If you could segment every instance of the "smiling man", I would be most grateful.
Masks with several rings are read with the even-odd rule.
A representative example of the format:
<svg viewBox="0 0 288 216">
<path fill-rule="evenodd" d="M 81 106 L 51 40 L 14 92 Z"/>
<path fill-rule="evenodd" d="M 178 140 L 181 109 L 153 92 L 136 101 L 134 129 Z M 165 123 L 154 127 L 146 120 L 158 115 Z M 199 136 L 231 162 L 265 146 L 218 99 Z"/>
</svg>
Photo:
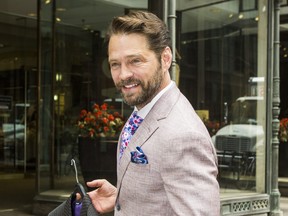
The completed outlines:
<svg viewBox="0 0 288 216">
<path fill-rule="evenodd" d="M 150 48 L 146 36 L 138 33 L 132 33 L 128 35 L 121 33 L 111 35 L 109 43 L 109 47 L 108 51 L 109 55 L 109 61 L 112 77 L 118 90 L 122 93 L 124 100 L 128 105 L 135 106 L 140 109 L 152 100 L 156 94 L 166 87 L 170 82 L 170 78 L 168 70 L 171 64 L 171 50 L 168 46 L 163 49 L 163 53 L 159 56 Z M 162 62 L 158 62 L 160 58 Z"/>
<path fill-rule="evenodd" d="M 135 107 L 133 113 L 127 122 L 119 139 L 117 155 L 117 188 L 104 179 L 96 180 L 87 183 L 89 187 L 98 188 L 88 193 L 95 208 L 101 213 L 109 212 L 115 210 L 115 215 L 133 216 L 138 215 L 185 215 L 216 216 L 220 214 L 219 187 L 217 180 L 217 157 L 208 132 L 189 102 L 170 78 L 169 69 L 172 61 L 171 42 L 170 36 L 166 26 L 159 18 L 151 13 L 138 11 L 124 16 L 114 18 L 108 31 L 108 58 L 112 76 L 116 87 L 121 93 L 125 102 L 130 105 Z"/>
</svg>

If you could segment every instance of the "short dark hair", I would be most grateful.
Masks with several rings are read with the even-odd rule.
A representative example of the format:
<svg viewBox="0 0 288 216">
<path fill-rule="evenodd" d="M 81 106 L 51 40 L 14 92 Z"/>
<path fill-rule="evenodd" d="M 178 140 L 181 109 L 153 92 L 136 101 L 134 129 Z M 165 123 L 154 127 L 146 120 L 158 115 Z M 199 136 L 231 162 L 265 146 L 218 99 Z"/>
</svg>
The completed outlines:
<svg viewBox="0 0 288 216">
<path fill-rule="evenodd" d="M 160 19 L 154 14 L 149 12 L 141 11 L 133 11 L 129 13 L 129 14 L 113 18 L 113 19 L 109 27 L 106 36 L 107 46 L 112 35 L 119 34 L 130 34 L 134 33 L 141 34 L 146 37 L 150 47 L 149 48 L 160 58 L 161 54 L 166 47 L 172 47 L 171 42 L 171 37 L 168 29 L 164 22 Z"/>
</svg>

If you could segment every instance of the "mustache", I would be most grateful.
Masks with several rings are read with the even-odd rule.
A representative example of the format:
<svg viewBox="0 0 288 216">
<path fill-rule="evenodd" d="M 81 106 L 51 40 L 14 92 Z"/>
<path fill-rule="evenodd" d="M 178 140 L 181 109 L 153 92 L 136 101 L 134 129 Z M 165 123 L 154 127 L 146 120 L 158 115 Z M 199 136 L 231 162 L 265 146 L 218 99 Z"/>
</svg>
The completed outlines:
<svg viewBox="0 0 288 216">
<path fill-rule="evenodd" d="M 133 78 L 129 78 L 129 79 L 119 81 L 116 85 L 118 88 L 121 88 L 127 85 L 135 84 L 140 85 L 143 83 L 138 79 Z"/>
</svg>

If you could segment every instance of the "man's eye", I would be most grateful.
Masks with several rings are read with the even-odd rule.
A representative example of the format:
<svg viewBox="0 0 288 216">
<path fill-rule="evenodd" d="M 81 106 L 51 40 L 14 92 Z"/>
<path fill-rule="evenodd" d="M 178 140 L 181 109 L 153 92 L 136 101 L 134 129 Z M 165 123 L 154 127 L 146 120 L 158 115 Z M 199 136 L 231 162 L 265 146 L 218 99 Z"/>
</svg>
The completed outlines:
<svg viewBox="0 0 288 216">
<path fill-rule="evenodd" d="M 110 66 L 111 69 L 115 69 L 119 67 L 121 65 L 118 63 L 111 63 Z"/>
<path fill-rule="evenodd" d="M 138 64 L 142 61 L 139 59 L 133 59 L 129 62 L 132 64 Z"/>
</svg>

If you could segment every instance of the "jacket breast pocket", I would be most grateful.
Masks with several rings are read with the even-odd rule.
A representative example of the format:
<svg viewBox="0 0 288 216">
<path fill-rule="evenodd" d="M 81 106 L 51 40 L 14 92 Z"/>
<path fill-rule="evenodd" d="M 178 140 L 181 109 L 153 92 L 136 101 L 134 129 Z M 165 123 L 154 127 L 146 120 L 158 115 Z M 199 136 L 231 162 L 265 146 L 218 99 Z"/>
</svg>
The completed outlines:
<svg viewBox="0 0 288 216">
<path fill-rule="evenodd" d="M 132 181 L 133 182 L 136 184 L 146 185 L 150 185 L 156 183 L 156 182 L 161 180 L 161 178 L 160 174 L 155 168 L 152 164 L 140 164 L 130 163 L 124 175 L 124 177 L 125 181 L 130 182 L 130 185 Z"/>
<path fill-rule="evenodd" d="M 120 194 L 124 195 L 125 194 L 130 194 L 126 196 L 131 196 L 131 195 L 136 193 L 138 195 L 134 195 L 143 201 L 147 195 L 148 194 L 153 194 L 163 190 L 163 182 L 160 173 L 156 170 L 155 169 L 152 164 L 140 164 L 130 163 L 123 177 Z M 141 193 L 139 195 L 137 191 L 138 191 L 145 191 L 145 193 Z"/>
</svg>

